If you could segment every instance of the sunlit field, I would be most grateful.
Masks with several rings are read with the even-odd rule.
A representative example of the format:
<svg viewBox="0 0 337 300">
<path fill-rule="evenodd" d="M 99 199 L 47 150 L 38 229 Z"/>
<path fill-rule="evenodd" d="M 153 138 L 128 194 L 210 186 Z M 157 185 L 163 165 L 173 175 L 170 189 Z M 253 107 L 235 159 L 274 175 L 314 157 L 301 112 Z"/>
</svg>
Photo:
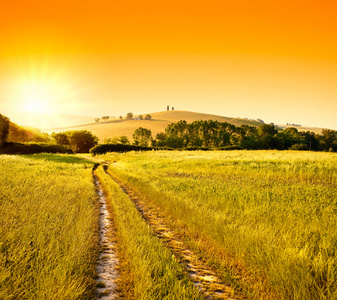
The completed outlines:
<svg viewBox="0 0 337 300">
<path fill-rule="evenodd" d="M 95 274 L 95 267 L 98 249 L 98 209 L 91 171 L 93 163 L 73 156 L 40 154 L 31 156 L 0 156 L 0 299 L 93 299 L 95 294 L 95 282 L 93 278 Z"/>
<path fill-rule="evenodd" d="M 181 236 L 182 240 L 210 266 L 228 284 L 251 299 L 337 299 L 337 234 L 335 228 L 337 221 L 337 154 L 324 153 L 281 151 L 155 151 L 105 155 L 93 157 L 85 156 L 43 154 L 26 156 L 0 156 L 0 299 L 95 299 L 95 271 L 99 248 L 98 226 L 99 212 L 96 191 L 92 174 L 93 163 L 98 161 L 109 165 L 106 174 L 101 166 L 95 171 L 104 190 L 115 229 L 120 263 L 118 267 L 120 278 L 117 283 L 119 295 L 126 299 L 204 299 L 203 295 L 196 289 L 175 257 L 150 228 L 149 224 L 140 215 L 132 201 L 109 175 L 117 176 L 149 204 L 159 209 L 167 225 Z"/>
<path fill-rule="evenodd" d="M 109 162 L 109 170 L 139 191 L 148 201 L 161 209 L 171 226 L 181 234 L 193 249 L 197 250 L 221 275 L 225 279 L 250 295 L 260 299 L 337 299 L 337 261 L 336 257 L 337 241 L 336 223 L 337 225 L 337 155 L 332 153 L 257 151 L 209 152 L 183 152 L 153 152 L 118 154 L 109 154 L 98 157 Z"/>
</svg>

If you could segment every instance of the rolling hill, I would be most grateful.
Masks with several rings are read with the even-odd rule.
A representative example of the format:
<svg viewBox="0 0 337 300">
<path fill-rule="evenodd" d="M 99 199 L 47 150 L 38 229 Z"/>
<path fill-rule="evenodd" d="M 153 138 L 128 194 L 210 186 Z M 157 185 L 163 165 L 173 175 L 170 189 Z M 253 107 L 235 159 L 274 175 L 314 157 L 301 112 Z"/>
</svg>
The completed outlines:
<svg viewBox="0 0 337 300">
<path fill-rule="evenodd" d="M 131 139 L 134 131 L 140 127 L 151 129 L 153 137 L 160 132 L 164 132 L 167 125 L 177 122 L 181 120 L 185 120 L 189 123 L 199 120 L 216 120 L 220 122 L 227 122 L 239 126 L 244 124 L 256 126 L 262 124 L 258 122 L 250 120 L 237 118 L 230 118 L 216 115 L 199 113 L 186 111 L 180 111 L 167 111 L 151 113 L 152 119 L 150 120 L 122 120 L 114 119 L 106 122 L 102 121 L 98 123 L 93 122 L 80 125 L 44 129 L 44 131 L 51 133 L 52 132 L 61 132 L 67 130 L 87 130 L 99 137 L 101 142 L 106 138 L 110 138 L 123 135 Z M 91 118 L 92 121 L 95 118 Z M 142 115 L 145 117 L 146 114 Z"/>
<path fill-rule="evenodd" d="M 25 124 L 39 128 L 44 132 L 52 133 L 53 132 L 60 132 L 68 130 L 87 130 L 98 136 L 101 142 L 103 142 L 105 138 L 110 138 L 123 135 L 131 139 L 134 131 L 140 127 L 151 129 L 154 138 L 158 132 L 163 132 L 169 124 L 177 122 L 181 120 L 185 120 L 189 123 L 199 120 L 216 120 L 220 122 L 226 122 L 238 126 L 245 124 L 253 126 L 258 126 L 262 124 L 257 121 L 239 118 L 231 118 L 217 115 L 178 110 L 173 111 L 166 111 L 151 113 L 152 119 L 150 120 L 128 120 L 110 119 L 106 122 L 101 120 L 98 124 L 95 122 L 93 117 L 70 115 L 58 115 L 48 114 L 46 115 L 32 114 L 26 117 L 22 116 L 18 123 L 21 124 Z M 318 128 L 297 126 L 296 128 L 300 131 L 312 131 L 319 134 L 323 128 Z M 279 125 L 283 129 L 290 126 L 285 125 Z M 144 118 L 147 114 L 143 114 Z"/>
</svg>

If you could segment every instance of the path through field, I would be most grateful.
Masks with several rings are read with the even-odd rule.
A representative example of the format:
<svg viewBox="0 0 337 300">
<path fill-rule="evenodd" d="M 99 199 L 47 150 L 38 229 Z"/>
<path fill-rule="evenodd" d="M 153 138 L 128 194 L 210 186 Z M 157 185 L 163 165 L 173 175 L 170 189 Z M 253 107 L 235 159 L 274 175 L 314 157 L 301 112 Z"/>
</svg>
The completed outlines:
<svg viewBox="0 0 337 300">
<path fill-rule="evenodd" d="M 118 264 L 118 259 L 116 251 L 116 245 L 114 239 L 115 233 L 112 225 L 110 219 L 110 214 L 107 208 L 106 198 L 105 197 L 101 186 L 96 176 L 93 171 L 94 180 L 99 198 L 100 208 L 100 218 L 99 222 L 100 228 L 99 232 L 100 234 L 100 245 L 101 251 L 98 260 L 98 264 L 96 270 L 98 278 L 97 279 L 97 295 L 100 299 L 104 300 L 117 299 L 118 297 L 116 290 L 116 282 L 119 277 L 116 267 Z"/>
<path fill-rule="evenodd" d="M 205 295 L 205 299 L 248 299 L 248 298 L 235 291 L 232 287 L 223 282 L 210 267 L 207 266 L 197 254 L 192 252 L 177 234 L 165 224 L 164 218 L 157 209 L 145 202 L 141 196 L 134 190 L 111 172 L 105 164 L 105 171 L 122 189 L 129 197 L 133 202 L 139 212 L 155 233 L 171 251 L 188 274 L 194 285 Z"/>
</svg>

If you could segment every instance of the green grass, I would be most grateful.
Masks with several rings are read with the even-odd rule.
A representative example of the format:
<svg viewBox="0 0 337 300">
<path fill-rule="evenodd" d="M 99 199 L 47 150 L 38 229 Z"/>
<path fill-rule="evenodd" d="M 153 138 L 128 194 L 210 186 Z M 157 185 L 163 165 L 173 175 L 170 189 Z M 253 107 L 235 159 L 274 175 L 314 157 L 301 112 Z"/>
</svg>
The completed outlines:
<svg viewBox="0 0 337 300">
<path fill-rule="evenodd" d="M 234 151 L 229 152 L 172 152 L 108 154 L 99 158 L 117 162 L 110 165 L 110 169 L 146 196 L 147 200 L 160 207 L 166 214 L 168 219 L 205 258 L 209 256 L 209 262 L 226 278 L 258 298 L 271 299 L 337 299 L 337 234 L 335 228 L 337 221 L 337 154 L 327 153 L 260 151 Z"/>
<path fill-rule="evenodd" d="M 93 299 L 95 290 L 95 266 L 98 248 L 98 210 L 91 171 L 93 163 L 74 156 L 41 154 L 29 156 L 0 156 L 0 289 L 0 299 Z"/>
<path fill-rule="evenodd" d="M 97 171 L 100 181 L 107 196 L 107 200 L 110 204 L 112 209 L 114 222 L 117 229 L 117 244 L 122 265 L 120 268 L 122 285 L 119 288 L 127 299 L 161 299 L 189 299 L 204 299 L 199 294 L 182 270 L 180 266 L 165 247 L 160 240 L 156 237 L 137 211 L 133 203 L 129 198 L 113 180 L 100 167 Z"/>
</svg>

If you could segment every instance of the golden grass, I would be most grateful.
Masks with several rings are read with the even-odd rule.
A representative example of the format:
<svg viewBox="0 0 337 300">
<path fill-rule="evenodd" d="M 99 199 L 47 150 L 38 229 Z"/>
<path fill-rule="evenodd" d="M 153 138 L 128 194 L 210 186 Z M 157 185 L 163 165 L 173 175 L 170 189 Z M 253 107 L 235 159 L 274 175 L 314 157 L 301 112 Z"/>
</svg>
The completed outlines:
<svg viewBox="0 0 337 300">
<path fill-rule="evenodd" d="M 104 159 L 118 162 L 111 165 L 110 169 L 139 190 L 152 203 L 161 208 L 181 229 L 182 234 L 193 239 L 198 238 L 194 244 L 205 257 L 209 257 L 213 265 L 224 278 L 228 278 L 249 292 L 252 288 L 256 298 L 274 299 L 337 299 L 337 262 L 336 258 L 337 238 L 335 227 L 337 220 L 337 155 L 333 153 L 321 153 L 281 151 L 184 152 L 165 152 L 114 154 L 102 156 Z M 226 264 L 226 256 L 232 263 Z M 236 272 L 235 265 L 242 269 Z"/>
<path fill-rule="evenodd" d="M 20 156 L 0 156 L 0 298 L 2 299 L 94 299 L 95 283 L 94 279 L 98 242 L 98 209 L 91 171 L 92 163 L 73 156 L 40 154 L 26 157 Z"/>
</svg>

